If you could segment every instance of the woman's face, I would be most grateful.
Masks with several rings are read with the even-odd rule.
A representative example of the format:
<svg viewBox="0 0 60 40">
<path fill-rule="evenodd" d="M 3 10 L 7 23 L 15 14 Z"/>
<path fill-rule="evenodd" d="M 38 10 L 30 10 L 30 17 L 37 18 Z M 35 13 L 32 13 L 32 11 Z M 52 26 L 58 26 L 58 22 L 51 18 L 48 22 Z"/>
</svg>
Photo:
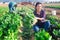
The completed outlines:
<svg viewBox="0 0 60 40">
<path fill-rule="evenodd" d="M 42 4 L 38 4 L 36 8 L 38 10 L 36 11 L 41 11 L 42 7 Z"/>
</svg>

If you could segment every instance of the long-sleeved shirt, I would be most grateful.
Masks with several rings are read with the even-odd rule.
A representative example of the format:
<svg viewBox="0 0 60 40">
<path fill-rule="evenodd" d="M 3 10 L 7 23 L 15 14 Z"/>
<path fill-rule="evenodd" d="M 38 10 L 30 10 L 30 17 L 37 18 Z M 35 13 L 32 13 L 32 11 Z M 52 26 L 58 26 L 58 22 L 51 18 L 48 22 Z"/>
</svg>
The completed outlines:
<svg viewBox="0 0 60 40">
<path fill-rule="evenodd" d="M 46 15 L 44 10 L 41 10 L 40 14 L 39 16 L 35 10 L 34 13 L 34 14 L 36 17 L 43 18 L 45 19 Z M 42 24 L 44 20 L 40 20 L 42 21 L 38 20 L 36 24 L 38 25 L 38 26 Z"/>
</svg>

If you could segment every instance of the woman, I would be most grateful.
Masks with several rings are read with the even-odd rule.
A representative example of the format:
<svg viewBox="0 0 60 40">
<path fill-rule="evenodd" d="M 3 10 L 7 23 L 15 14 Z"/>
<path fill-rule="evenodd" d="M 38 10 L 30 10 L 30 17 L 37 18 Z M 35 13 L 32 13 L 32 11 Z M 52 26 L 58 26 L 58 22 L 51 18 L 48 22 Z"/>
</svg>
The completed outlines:
<svg viewBox="0 0 60 40">
<path fill-rule="evenodd" d="M 38 2 L 37 2 L 35 6 L 35 9 L 34 14 L 37 20 L 37 22 L 34 26 L 33 29 L 36 33 L 37 32 L 41 29 L 39 28 L 44 28 L 47 32 L 48 30 L 48 29 L 50 26 L 50 22 L 45 20 L 46 15 L 44 10 L 42 8 L 42 3 Z"/>
</svg>

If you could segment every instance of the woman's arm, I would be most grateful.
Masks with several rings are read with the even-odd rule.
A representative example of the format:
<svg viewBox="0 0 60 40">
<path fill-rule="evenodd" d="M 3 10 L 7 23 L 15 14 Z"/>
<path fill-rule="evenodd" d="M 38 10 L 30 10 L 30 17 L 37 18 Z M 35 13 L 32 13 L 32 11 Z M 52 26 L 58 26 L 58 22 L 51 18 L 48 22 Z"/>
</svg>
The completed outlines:
<svg viewBox="0 0 60 40">
<path fill-rule="evenodd" d="M 41 21 L 45 19 L 45 18 L 34 17 L 37 19 Z"/>
</svg>

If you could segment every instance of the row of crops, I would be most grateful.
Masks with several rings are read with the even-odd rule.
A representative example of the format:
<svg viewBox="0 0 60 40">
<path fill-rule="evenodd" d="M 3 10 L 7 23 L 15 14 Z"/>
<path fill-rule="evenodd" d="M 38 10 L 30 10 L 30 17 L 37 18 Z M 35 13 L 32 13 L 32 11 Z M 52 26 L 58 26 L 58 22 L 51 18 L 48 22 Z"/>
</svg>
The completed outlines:
<svg viewBox="0 0 60 40">
<path fill-rule="evenodd" d="M 36 20 L 34 14 L 33 13 L 34 9 L 26 6 L 22 6 L 22 7 L 16 9 L 18 10 L 13 13 L 11 13 L 7 10 L 9 9 L 5 7 L 0 7 L 0 40 L 20 40 L 20 36 L 22 39 L 23 40 L 31 40 L 31 38 L 34 37 L 34 40 L 53 40 L 51 39 L 52 37 L 53 36 L 49 35 L 48 31 L 47 33 L 44 29 L 41 29 L 39 32 L 35 33 L 34 32 L 32 29 L 33 28 L 33 24 L 35 21 Z M 55 16 L 47 15 L 47 19 L 50 20 L 51 24 L 56 25 L 56 27 L 60 28 L 60 19 Z M 60 34 L 57 34 L 58 30 L 57 33 L 55 30 L 54 32 L 55 34 L 60 35 Z M 60 33 L 60 32 L 59 31 L 59 33 Z M 32 36 L 32 35 L 33 35 L 34 36 Z"/>
<path fill-rule="evenodd" d="M 47 6 L 45 7 L 51 8 L 60 9 L 60 6 Z"/>
</svg>

